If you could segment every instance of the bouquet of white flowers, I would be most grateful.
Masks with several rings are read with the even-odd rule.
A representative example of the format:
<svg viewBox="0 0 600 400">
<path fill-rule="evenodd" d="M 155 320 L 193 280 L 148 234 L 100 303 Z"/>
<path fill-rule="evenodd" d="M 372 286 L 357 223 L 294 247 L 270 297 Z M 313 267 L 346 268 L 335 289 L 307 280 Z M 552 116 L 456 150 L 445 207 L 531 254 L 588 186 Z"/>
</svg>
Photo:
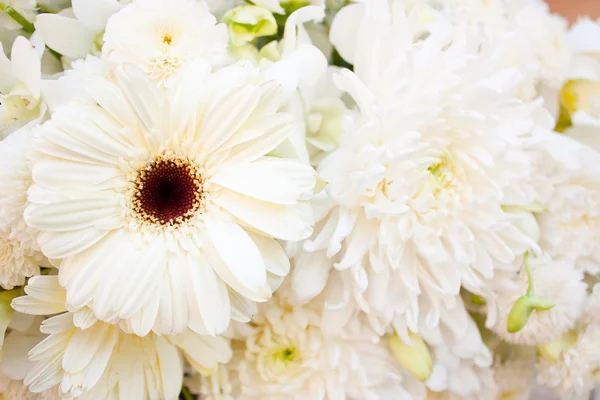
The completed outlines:
<svg viewBox="0 0 600 400">
<path fill-rule="evenodd" d="M 541 0 L 48 0 L 0 0 L 0 399 L 169 400 L 280 400 L 527 399 L 535 386 L 543 386 L 566 398 L 588 396 L 600 379 L 600 91 L 600 22 L 582 18 L 571 28 Z"/>
</svg>

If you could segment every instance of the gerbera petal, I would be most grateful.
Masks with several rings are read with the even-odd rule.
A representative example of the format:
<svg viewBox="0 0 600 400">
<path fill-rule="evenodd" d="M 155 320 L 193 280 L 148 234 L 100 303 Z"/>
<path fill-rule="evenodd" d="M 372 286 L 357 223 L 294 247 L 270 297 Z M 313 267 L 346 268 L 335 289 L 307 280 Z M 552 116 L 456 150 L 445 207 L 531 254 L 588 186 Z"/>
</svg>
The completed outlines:
<svg viewBox="0 0 600 400">
<path fill-rule="evenodd" d="M 262 201 L 227 190 L 223 190 L 213 201 L 220 206 L 245 223 L 261 231 L 268 235 L 281 240 L 301 240 L 310 236 L 312 232 L 312 212 L 308 204 L 286 205 L 275 204 Z"/>
<path fill-rule="evenodd" d="M 63 232 L 84 229 L 90 227 L 96 227 L 100 229 L 116 229 L 124 224 L 120 218 L 121 206 L 115 197 L 106 195 L 103 197 L 74 199 L 52 204 L 37 205 L 33 204 L 27 208 L 24 215 L 25 219 L 29 225 L 38 229 L 55 232 Z"/>
<path fill-rule="evenodd" d="M 295 204 L 301 199 L 307 199 L 312 194 L 316 179 L 314 170 L 310 166 L 294 160 L 265 157 L 248 164 L 237 164 L 220 168 L 209 181 L 237 192 L 257 199 L 280 204 Z"/>
<path fill-rule="evenodd" d="M 161 145 L 170 133 L 164 117 L 169 113 L 164 111 L 168 104 L 165 97 L 160 91 L 156 85 L 151 84 L 150 80 L 144 72 L 132 65 L 124 64 L 117 69 L 116 76 L 125 96 L 139 117 L 147 134 L 151 134 L 155 145 Z"/>
<path fill-rule="evenodd" d="M 233 146 L 229 149 L 224 146 L 219 150 L 223 151 L 227 150 L 226 164 L 230 164 L 251 162 L 267 154 L 272 151 L 278 146 L 290 135 L 294 128 L 293 118 L 289 114 L 283 113 L 279 113 L 261 119 L 254 124 L 248 126 L 232 137 L 228 146 Z"/>
<path fill-rule="evenodd" d="M 214 247 L 231 272 L 240 283 L 249 289 L 258 292 L 266 281 L 266 270 L 265 265 L 259 250 L 245 230 L 235 223 L 214 218 L 209 218 L 205 223 L 209 237 L 212 241 Z"/>
<path fill-rule="evenodd" d="M 259 100 L 259 95 L 255 86 L 244 85 L 225 96 L 218 102 L 209 109 L 200 129 L 198 137 L 200 148 L 206 155 L 214 152 L 243 126 L 257 104 Z"/>
<path fill-rule="evenodd" d="M 203 257 L 194 257 L 188 254 L 188 279 L 190 279 L 194 287 L 195 298 L 188 298 L 188 302 L 196 301 L 203 321 L 204 327 L 210 335 L 216 335 L 225 332 L 229 325 L 230 317 L 230 303 L 229 296 L 226 285 L 220 277 L 216 274 Z"/>
<path fill-rule="evenodd" d="M 288 257 L 281 245 L 274 239 L 256 233 L 248 232 L 250 236 L 259 250 L 263 258 L 265 265 L 267 271 L 279 276 L 286 276 L 290 269 L 290 262 Z"/>
<path fill-rule="evenodd" d="M 110 232 L 107 230 L 101 230 L 94 227 L 88 227 L 88 228 L 66 232 L 42 232 L 38 237 L 38 242 L 45 255 L 52 259 L 62 259 L 82 252 L 90 248 L 104 238 Z"/>
<path fill-rule="evenodd" d="M 159 336 L 156 340 L 156 350 L 159 369 L 164 391 L 161 397 L 167 399 L 176 399 L 181 389 L 183 378 L 183 362 L 175 346 L 163 337 Z"/>
</svg>

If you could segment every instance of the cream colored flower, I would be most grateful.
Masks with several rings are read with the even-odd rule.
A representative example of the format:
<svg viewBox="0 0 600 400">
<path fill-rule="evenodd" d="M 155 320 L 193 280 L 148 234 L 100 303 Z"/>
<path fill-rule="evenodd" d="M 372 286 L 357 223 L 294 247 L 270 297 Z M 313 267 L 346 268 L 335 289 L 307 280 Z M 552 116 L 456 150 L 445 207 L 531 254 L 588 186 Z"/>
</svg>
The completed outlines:
<svg viewBox="0 0 600 400">
<path fill-rule="evenodd" d="M 35 134 L 33 130 L 26 128 L 22 128 L 0 142 L 0 285 L 7 290 L 24 284 L 25 278 L 39 273 L 39 266 L 47 266 L 48 262 L 41 252 L 37 241 L 39 234 L 37 230 L 28 226 L 24 221 L 23 212 L 28 205 L 27 192 L 32 183 L 31 161 L 28 156 Z"/>
<path fill-rule="evenodd" d="M 248 320 L 244 310 L 250 301 L 265 301 L 289 269 L 289 261 L 277 240 L 299 240 L 311 235 L 313 221 L 308 202 L 316 180 L 312 168 L 292 159 L 267 156 L 289 135 L 294 123 L 290 115 L 276 111 L 280 106 L 280 89 L 276 83 L 264 80 L 257 70 L 243 65 L 232 65 L 212 74 L 208 65 L 200 60 L 193 64 L 177 87 L 165 94 L 140 70 L 132 66 L 123 66 L 116 71 L 116 82 L 98 78 L 89 80 L 85 85 L 94 102 L 73 102 L 59 108 L 41 129 L 33 167 L 33 185 L 29 191 L 30 204 L 25 212 L 26 223 L 41 230 L 40 245 L 47 257 L 61 259 L 59 277 L 67 292 L 67 304 L 71 310 L 90 306 L 98 318 L 112 323 L 119 320 L 144 321 L 132 325 L 136 334 L 145 335 L 151 330 L 166 334 L 185 332 L 188 326 L 196 332 L 214 334 L 226 331 L 231 317 Z"/>
<path fill-rule="evenodd" d="M 232 354 L 226 339 L 202 336 L 187 330 L 177 336 L 161 336 L 151 333 L 143 337 L 131 333 L 131 325 L 112 325 L 97 320 L 90 309 L 84 308 L 74 312 L 67 312 L 65 304 L 66 292 L 59 284 L 57 276 L 40 276 L 31 279 L 25 289 L 27 296 L 13 299 L 13 307 L 22 312 L 37 315 L 60 314 L 44 321 L 40 330 L 50 335 L 28 353 L 35 366 L 29 370 L 24 380 L 30 391 L 40 393 L 58 386 L 62 398 L 99 399 L 114 397 L 126 399 L 149 398 L 174 399 L 180 393 L 183 377 L 183 364 L 185 359 L 196 371 L 210 371 L 216 369 L 217 365 L 229 361 Z"/>
<path fill-rule="evenodd" d="M 169 1 L 147 0 L 135 0 L 131 4 L 111 17 L 108 21 L 104 35 L 103 56 L 116 63 L 131 63 L 142 69 L 156 82 L 162 85 L 169 85 L 168 81 L 177 75 L 196 58 L 201 57 L 213 63 L 224 63 L 227 58 L 227 47 L 228 37 L 225 25 L 217 23 L 216 18 L 210 14 L 205 2 L 192 0 L 173 0 Z"/>
</svg>

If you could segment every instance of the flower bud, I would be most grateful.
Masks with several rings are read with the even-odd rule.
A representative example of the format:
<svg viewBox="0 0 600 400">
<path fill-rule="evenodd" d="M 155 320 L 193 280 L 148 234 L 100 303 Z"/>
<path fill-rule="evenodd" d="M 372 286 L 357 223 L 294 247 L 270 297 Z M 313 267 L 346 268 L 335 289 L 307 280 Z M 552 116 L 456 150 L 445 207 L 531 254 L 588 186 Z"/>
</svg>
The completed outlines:
<svg viewBox="0 0 600 400">
<path fill-rule="evenodd" d="M 528 294 L 525 294 L 518 299 L 512 307 L 507 319 L 507 330 L 511 333 L 516 333 L 523 329 L 527 323 L 532 313 L 536 310 L 548 310 L 554 307 L 556 305 L 551 302 L 541 300 Z"/>
<path fill-rule="evenodd" d="M 235 8 L 227 12 L 224 17 L 224 21 L 229 28 L 230 36 L 232 44 L 236 46 L 242 46 L 258 37 L 265 36 L 270 36 L 277 33 L 277 23 L 272 13 L 268 10 L 264 8 L 252 5 L 243 5 Z"/>
<path fill-rule="evenodd" d="M 393 335 L 389 340 L 389 344 L 392 352 L 401 365 L 409 371 L 414 376 L 421 381 L 426 381 L 430 376 L 432 372 L 432 362 L 429 350 L 427 346 L 424 342 L 421 337 L 409 331 L 409 336 L 411 340 L 412 344 L 408 344 L 402 341 L 398 335 Z"/>
</svg>

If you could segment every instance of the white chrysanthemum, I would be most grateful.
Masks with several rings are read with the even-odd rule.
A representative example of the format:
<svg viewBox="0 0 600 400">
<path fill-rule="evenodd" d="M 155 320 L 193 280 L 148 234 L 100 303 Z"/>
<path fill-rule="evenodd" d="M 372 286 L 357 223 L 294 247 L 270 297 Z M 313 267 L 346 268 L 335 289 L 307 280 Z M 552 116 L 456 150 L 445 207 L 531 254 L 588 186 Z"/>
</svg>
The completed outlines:
<svg viewBox="0 0 600 400">
<path fill-rule="evenodd" d="M 338 86 L 351 93 L 363 116 L 357 123 L 348 121 L 338 149 L 320 163 L 318 171 L 327 183 L 327 193 L 333 204 L 329 212 L 325 211 L 312 239 L 305 244 L 306 251 L 326 251 L 337 270 L 346 270 L 356 281 L 353 298 L 363 298 L 361 308 L 371 315 L 389 320 L 395 315 L 406 321 L 413 332 L 418 332 L 419 298 L 425 296 L 433 308 L 429 325 L 438 324 L 440 303 L 453 302 L 463 286 L 475 291 L 481 290 L 484 280 L 493 276 L 496 268 L 509 265 L 534 242 L 514 226 L 501 207 L 506 204 L 528 204 L 533 194 L 521 187 L 531 170 L 529 157 L 523 150 L 523 141 L 536 124 L 535 113 L 541 110 L 539 103 L 523 104 L 513 97 L 520 77 L 517 70 L 497 70 L 487 51 L 467 42 L 467 33 L 459 29 L 449 32 L 443 29 L 416 43 L 410 20 L 396 7 L 390 16 L 386 10 L 365 3 L 345 7 L 336 17 L 332 31 L 337 31 L 336 24 L 354 24 L 354 14 L 361 14 L 355 36 L 344 38 L 356 47 L 348 50 L 349 43 L 343 43 L 356 74 L 345 71 L 337 77 Z M 305 276 L 305 284 L 312 285 L 311 276 Z M 383 13 L 384 17 L 377 19 L 375 13 Z M 381 18 L 392 18 L 386 25 Z M 299 270 L 308 266 L 296 263 Z"/>
<path fill-rule="evenodd" d="M 131 63 L 141 68 L 156 82 L 166 85 L 169 78 L 176 76 L 184 67 L 198 57 L 203 57 L 213 63 L 223 63 L 227 56 L 228 36 L 226 26 L 222 24 L 216 25 L 216 19 L 208 10 L 205 3 L 192 0 L 172 0 L 168 1 L 150 0 L 136 0 L 109 19 L 104 36 L 103 54 L 110 60 L 119 63 Z"/>
<path fill-rule="evenodd" d="M 234 352 L 234 358 L 227 368 L 235 369 L 239 380 L 239 387 L 233 389 L 237 399 L 280 399 L 285 398 L 301 400 L 346 399 L 381 399 L 381 390 L 396 399 L 409 399 L 413 396 L 422 397 L 423 387 L 413 383 L 414 379 L 401 373 L 383 342 L 356 318 L 351 322 L 344 333 L 338 336 L 326 336 L 320 328 L 321 315 L 308 307 L 279 306 L 275 300 L 262 306 L 259 314 L 246 329 L 246 335 L 244 351 Z"/>
<path fill-rule="evenodd" d="M 544 250 L 557 257 L 563 257 L 573 260 L 578 268 L 593 274 L 600 272 L 600 169 L 597 161 L 600 157 L 600 153 L 582 143 L 557 133 L 553 133 L 541 138 L 540 144 L 544 149 L 545 161 L 553 166 L 552 170 L 539 172 L 551 183 L 552 191 L 543 204 L 547 211 L 537 214 L 541 233 L 541 244 Z"/>
<path fill-rule="evenodd" d="M 28 158 L 28 153 L 32 144 L 34 133 L 31 129 L 24 128 L 14 132 L 11 136 L 0 142 L 0 285 L 7 290 L 24 284 L 25 277 L 31 276 L 39 272 L 39 266 L 46 265 L 47 261 L 40 251 L 37 241 L 39 233 L 36 229 L 27 226 L 23 218 L 23 213 L 28 204 L 27 197 L 27 191 L 32 183 L 31 170 L 31 162 Z"/>
<path fill-rule="evenodd" d="M 540 356 L 537 366 L 537 379 L 538 383 L 550 388 L 558 394 L 562 396 L 568 396 L 583 395 L 590 392 L 600 381 L 598 374 L 600 367 L 600 348 L 598 344 L 600 341 L 600 325 L 594 324 L 588 326 L 579 333 L 576 343 L 571 347 L 561 352 L 557 361 L 550 361 Z"/>
<path fill-rule="evenodd" d="M 200 62 L 192 65 L 179 85 L 168 95 L 162 93 L 141 70 L 128 66 L 117 69 L 115 83 L 99 78 L 87 81 L 87 88 L 94 100 L 93 104 L 77 102 L 60 107 L 40 131 L 33 168 L 34 183 L 29 192 L 30 205 L 24 213 L 28 224 L 41 230 L 40 245 L 46 257 L 63 259 L 59 273 L 61 283 L 67 290 L 67 304 L 71 310 L 90 306 L 98 318 L 105 321 L 132 320 L 134 332 L 144 336 L 151 330 L 166 334 L 182 332 L 188 327 L 197 332 L 219 333 L 228 328 L 232 306 L 235 319 L 249 320 L 244 311 L 249 300 L 265 301 L 289 270 L 289 260 L 276 240 L 300 240 L 312 233 L 312 213 L 306 200 L 312 196 L 315 177 L 313 169 L 295 160 L 267 156 L 291 131 L 294 122 L 288 114 L 279 113 L 279 87 L 273 82 L 265 82 L 255 69 L 235 64 L 210 75 L 208 65 Z"/>
<path fill-rule="evenodd" d="M 533 280 L 533 296 L 543 301 L 553 303 L 553 307 L 547 310 L 534 310 L 522 329 L 515 333 L 510 333 L 507 329 L 507 322 L 510 313 L 518 299 L 527 293 L 529 283 L 527 275 L 524 269 L 518 274 L 512 275 L 511 279 L 519 283 L 513 290 L 505 290 L 498 292 L 494 303 L 495 311 L 489 311 L 497 314 L 490 328 L 503 339 L 509 342 L 526 345 L 535 345 L 548 343 L 559 337 L 574 326 L 581 312 L 586 298 L 587 286 L 583 279 L 583 273 L 574 266 L 572 262 L 564 260 L 553 260 L 549 255 L 544 255 L 537 258 L 529 258 L 530 269 Z"/>
<path fill-rule="evenodd" d="M 37 393 L 49 390 L 58 385 L 62 398 L 96 399 L 117 397 L 125 399 L 154 398 L 175 399 L 180 391 L 183 378 L 183 361 L 187 361 L 198 371 L 214 370 L 219 364 L 229 362 L 231 351 L 226 339 L 219 337 L 202 336 L 188 330 L 177 336 L 161 336 L 151 333 L 143 337 L 123 331 L 130 331 L 132 326 L 107 324 L 96 319 L 90 309 L 85 308 L 75 312 L 66 312 L 65 301 L 66 293 L 59 284 L 57 276 L 39 276 L 31 279 L 25 289 L 27 296 L 14 299 L 12 305 L 18 311 L 36 315 L 60 314 L 44 321 L 40 329 L 49 336 L 29 352 L 29 358 L 37 363 L 26 375 L 24 382 L 32 392 Z"/>
</svg>

